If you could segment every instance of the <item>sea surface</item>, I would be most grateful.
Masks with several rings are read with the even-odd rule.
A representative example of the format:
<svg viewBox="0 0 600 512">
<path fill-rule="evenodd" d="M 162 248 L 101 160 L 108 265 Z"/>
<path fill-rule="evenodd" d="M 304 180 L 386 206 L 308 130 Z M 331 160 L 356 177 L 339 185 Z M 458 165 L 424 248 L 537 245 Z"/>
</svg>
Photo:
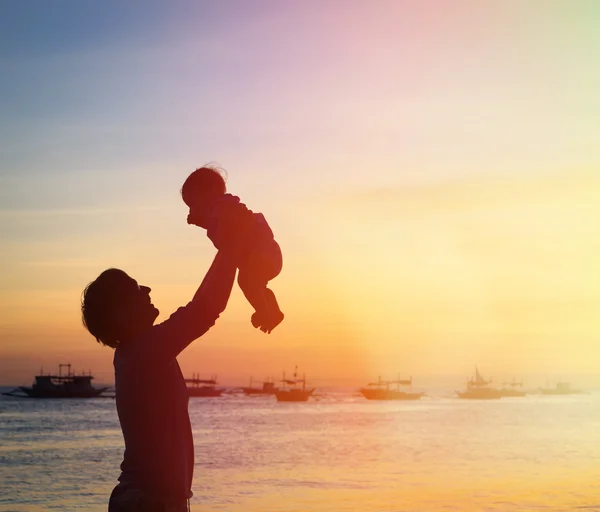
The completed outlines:
<svg viewBox="0 0 600 512">
<path fill-rule="evenodd" d="M 307 403 L 277 403 L 273 397 L 228 396 L 190 399 L 190 413 L 194 431 L 196 458 L 192 511 L 272 512 L 529 511 L 600 511 L 600 392 L 567 396 L 532 395 L 488 401 L 454 399 L 450 389 L 414 402 L 370 402 L 350 390 L 331 390 Z M 118 476 L 124 447 L 113 400 L 16 399 L 4 396 L 0 400 L 0 511 L 36 512 L 49 510 L 106 512 L 108 498 Z"/>
</svg>

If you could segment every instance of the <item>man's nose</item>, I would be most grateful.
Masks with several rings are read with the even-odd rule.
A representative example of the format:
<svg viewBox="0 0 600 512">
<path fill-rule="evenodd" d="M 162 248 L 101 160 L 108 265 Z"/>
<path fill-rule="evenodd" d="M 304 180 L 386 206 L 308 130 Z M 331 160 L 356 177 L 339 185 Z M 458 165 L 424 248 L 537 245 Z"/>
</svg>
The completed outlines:
<svg viewBox="0 0 600 512">
<path fill-rule="evenodd" d="M 150 287 L 141 285 L 140 288 L 140 290 L 144 292 L 149 294 L 151 290 L 151 288 Z"/>
</svg>

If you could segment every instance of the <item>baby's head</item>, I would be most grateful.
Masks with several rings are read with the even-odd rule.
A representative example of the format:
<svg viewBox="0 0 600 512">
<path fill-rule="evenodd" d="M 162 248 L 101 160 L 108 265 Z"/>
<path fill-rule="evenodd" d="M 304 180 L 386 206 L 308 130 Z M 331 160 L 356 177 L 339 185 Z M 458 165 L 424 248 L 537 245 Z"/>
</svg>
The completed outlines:
<svg viewBox="0 0 600 512">
<path fill-rule="evenodd" d="M 182 199 L 189 208 L 189 213 L 187 219 L 188 224 L 193 224 L 207 229 L 208 217 L 211 207 L 215 201 L 226 193 L 225 176 L 224 178 L 225 171 L 217 167 L 207 165 L 197 169 L 192 173 L 188 177 L 184 183 L 181 190 Z"/>
</svg>

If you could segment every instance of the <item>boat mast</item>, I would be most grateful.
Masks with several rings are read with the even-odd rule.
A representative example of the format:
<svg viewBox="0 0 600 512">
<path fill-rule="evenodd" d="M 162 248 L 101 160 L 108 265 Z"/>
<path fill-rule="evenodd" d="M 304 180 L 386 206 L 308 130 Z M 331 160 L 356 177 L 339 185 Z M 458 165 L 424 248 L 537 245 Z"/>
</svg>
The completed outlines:
<svg viewBox="0 0 600 512">
<path fill-rule="evenodd" d="M 67 367 L 67 376 L 70 376 L 71 374 L 71 364 L 69 363 L 67 364 L 59 364 L 59 378 L 62 377 L 62 368 L 63 366 Z"/>
</svg>

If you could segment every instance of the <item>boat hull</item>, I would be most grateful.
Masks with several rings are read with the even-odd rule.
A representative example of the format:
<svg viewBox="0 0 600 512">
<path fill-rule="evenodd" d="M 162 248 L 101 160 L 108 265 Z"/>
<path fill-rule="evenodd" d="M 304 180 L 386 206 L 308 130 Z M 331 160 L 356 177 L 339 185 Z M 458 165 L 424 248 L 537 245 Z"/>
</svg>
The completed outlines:
<svg viewBox="0 0 600 512">
<path fill-rule="evenodd" d="M 293 390 L 279 390 L 275 392 L 276 399 L 280 402 L 306 402 L 312 395 L 315 389 L 305 390 L 291 389 Z"/>
<path fill-rule="evenodd" d="M 456 392 L 460 399 L 477 399 L 481 400 L 500 399 L 503 395 L 499 390 L 491 389 L 482 390 L 482 389 L 476 390 L 470 390 L 462 392 Z"/>
<path fill-rule="evenodd" d="M 267 391 L 257 388 L 242 388 L 243 393 L 246 395 L 271 395 L 275 394 L 276 390 Z"/>
<path fill-rule="evenodd" d="M 584 392 L 579 390 L 566 390 L 546 389 L 542 389 L 540 394 L 547 395 L 571 395 L 584 394 Z"/>
<path fill-rule="evenodd" d="M 37 398 L 91 398 L 98 397 L 109 388 L 106 387 L 102 388 L 94 388 L 90 390 L 71 390 L 67 388 L 47 389 L 38 389 L 22 386 L 18 388 L 25 393 L 28 397 Z"/>
<path fill-rule="evenodd" d="M 366 399 L 373 400 L 418 400 L 425 394 L 421 392 L 417 393 L 387 390 L 383 389 L 372 389 L 364 388 L 359 391 Z"/>
<path fill-rule="evenodd" d="M 222 389 L 205 387 L 193 388 L 187 388 L 189 397 L 218 397 L 222 395 L 223 391 Z"/>
<path fill-rule="evenodd" d="M 525 391 L 509 390 L 500 390 L 501 396 L 504 397 L 522 397 L 526 396 L 527 393 Z"/>
</svg>

